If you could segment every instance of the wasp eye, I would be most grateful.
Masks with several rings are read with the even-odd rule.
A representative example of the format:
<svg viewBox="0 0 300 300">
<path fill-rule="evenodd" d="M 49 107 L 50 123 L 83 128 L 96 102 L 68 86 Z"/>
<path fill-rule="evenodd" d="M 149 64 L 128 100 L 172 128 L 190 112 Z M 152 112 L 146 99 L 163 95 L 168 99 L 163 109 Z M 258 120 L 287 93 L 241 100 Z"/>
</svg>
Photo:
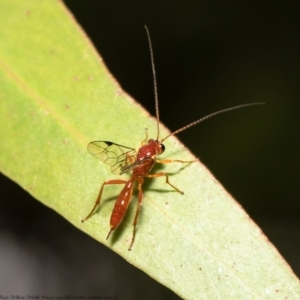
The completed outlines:
<svg viewBox="0 0 300 300">
<path fill-rule="evenodd" d="M 162 152 L 161 152 L 162 154 L 165 150 L 165 146 L 162 144 L 160 144 L 160 147 Z"/>
</svg>

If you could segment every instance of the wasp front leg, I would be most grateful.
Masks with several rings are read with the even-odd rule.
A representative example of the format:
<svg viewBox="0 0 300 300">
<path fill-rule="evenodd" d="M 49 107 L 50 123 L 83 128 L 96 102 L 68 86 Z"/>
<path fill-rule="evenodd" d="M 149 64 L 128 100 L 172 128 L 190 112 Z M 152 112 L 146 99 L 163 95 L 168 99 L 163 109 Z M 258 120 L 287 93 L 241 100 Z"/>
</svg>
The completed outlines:
<svg viewBox="0 0 300 300">
<path fill-rule="evenodd" d="M 177 162 L 181 163 L 185 163 L 189 164 L 194 162 L 198 160 L 197 159 L 190 161 L 186 161 L 175 159 L 163 159 L 161 160 L 159 159 L 154 160 L 158 163 L 167 164 Z"/>
<path fill-rule="evenodd" d="M 143 146 L 143 145 L 147 144 L 148 140 L 148 128 L 145 128 L 145 139 L 141 142 L 141 146 Z"/>
</svg>

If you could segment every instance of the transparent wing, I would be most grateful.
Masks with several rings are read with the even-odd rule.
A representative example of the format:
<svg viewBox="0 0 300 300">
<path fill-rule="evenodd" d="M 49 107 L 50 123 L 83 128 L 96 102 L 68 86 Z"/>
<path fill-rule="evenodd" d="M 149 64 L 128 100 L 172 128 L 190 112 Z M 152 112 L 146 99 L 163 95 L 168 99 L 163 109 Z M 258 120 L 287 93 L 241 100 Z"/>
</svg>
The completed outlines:
<svg viewBox="0 0 300 300">
<path fill-rule="evenodd" d="M 147 158 L 137 161 L 135 160 L 133 163 L 122 166 L 120 172 L 121 175 L 132 170 L 138 166 L 140 167 L 144 165 L 148 165 L 149 163 L 149 159 L 151 162 L 152 158 L 147 157 L 149 158 Z"/>
<path fill-rule="evenodd" d="M 123 167 L 129 164 L 132 164 L 136 159 L 136 153 L 135 149 L 117 144 L 109 141 L 94 141 L 89 143 L 87 147 L 89 153 L 99 159 L 106 164 L 111 167 L 111 172 L 114 174 L 120 174 Z"/>
</svg>

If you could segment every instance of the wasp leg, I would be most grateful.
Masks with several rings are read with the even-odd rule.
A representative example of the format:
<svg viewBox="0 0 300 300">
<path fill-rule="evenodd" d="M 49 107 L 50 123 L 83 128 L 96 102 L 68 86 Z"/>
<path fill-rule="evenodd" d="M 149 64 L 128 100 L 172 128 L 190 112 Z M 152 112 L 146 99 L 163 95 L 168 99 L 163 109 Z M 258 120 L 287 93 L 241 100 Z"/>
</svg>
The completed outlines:
<svg viewBox="0 0 300 300">
<path fill-rule="evenodd" d="M 148 143 L 148 128 L 145 128 L 145 135 L 146 133 L 145 139 L 141 142 L 141 146 L 142 146 Z"/>
<path fill-rule="evenodd" d="M 163 172 L 159 172 L 154 174 L 149 174 L 145 175 L 145 177 L 150 178 L 155 178 L 165 176 L 166 180 L 167 185 L 168 184 L 174 189 L 178 192 L 183 195 L 184 193 L 184 192 L 180 190 L 172 184 L 169 181 L 169 175 L 167 173 Z"/>
<path fill-rule="evenodd" d="M 136 226 L 138 221 L 138 219 L 142 206 L 143 197 L 143 193 L 142 188 L 143 180 L 142 180 L 138 182 L 138 205 L 135 216 L 133 224 L 133 234 L 130 246 L 128 250 L 131 250 L 133 244 L 135 239 L 136 230 Z"/>
<path fill-rule="evenodd" d="M 85 218 L 81 220 L 82 223 L 91 217 L 91 216 L 95 210 L 98 205 L 100 204 L 101 198 L 103 191 L 105 185 L 118 184 L 124 184 L 128 181 L 122 180 L 106 180 L 102 185 L 100 189 L 100 191 L 93 208 L 89 214 Z"/>
<path fill-rule="evenodd" d="M 181 163 L 185 163 L 189 164 L 194 162 L 198 160 L 197 159 L 195 160 L 190 161 L 186 161 L 175 159 L 165 159 L 159 160 L 161 159 L 156 159 L 157 164 L 158 163 L 167 164 L 177 162 Z"/>
</svg>

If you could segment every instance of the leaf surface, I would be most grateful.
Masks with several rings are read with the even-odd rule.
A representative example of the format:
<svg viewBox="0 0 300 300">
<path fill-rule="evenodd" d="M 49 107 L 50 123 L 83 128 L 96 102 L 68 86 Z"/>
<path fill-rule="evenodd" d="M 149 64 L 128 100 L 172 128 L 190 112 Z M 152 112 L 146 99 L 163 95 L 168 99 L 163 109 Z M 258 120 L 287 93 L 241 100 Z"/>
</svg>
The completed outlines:
<svg viewBox="0 0 300 300">
<path fill-rule="evenodd" d="M 120 185 L 106 188 L 100 208 L 84 225 L 80 220 L 87 215 L 93 206 L 101 184 L 104 180 L 115 177 L 108 166 L 100 162 L 87 152 L 86 147 L 90 141 L 98 140 L 111 141 L 133 148 L 138 148 L 145 135 L 144 129 L 149 127 L 149 136 L 156 138 L 156 125 L 154 120 L 122 90 L 110 74 L 90 42 L 60 1 L 33 1 L 1 0 L 0 21 L 1 36 L 0 51 L 0 121 L 0 165 L 1 171 L 46 205 L 56 211 L 74 225 L 122 256 L 132 264 L 139 268 L 186 299 L 299 299 L 300 291 L 299 282 L 289 267 L 255 224 L 200 162 L 185 166 L 178 164 L 167 165 L 164 169 L 169 170 L 171 183 L 186 192 L 183 196 L 171 190 L 162 178 L 147 181 L 144 187 L 145 194 L 142 213 L 139 221 L 136 239 L 132 251 L 127 251 L 132 235 L 132 222 L 137 204 L 135 194 L 130 208 L 120 228 L 106 241 L 113 201 L 120 191 Z M 192 155 L 172 136 L 166 142 L 166 152 L 162 158 L 193 159 Z M 168 132 L 162 127 L 161 137 L 165 136 Z"/>
</svg>

